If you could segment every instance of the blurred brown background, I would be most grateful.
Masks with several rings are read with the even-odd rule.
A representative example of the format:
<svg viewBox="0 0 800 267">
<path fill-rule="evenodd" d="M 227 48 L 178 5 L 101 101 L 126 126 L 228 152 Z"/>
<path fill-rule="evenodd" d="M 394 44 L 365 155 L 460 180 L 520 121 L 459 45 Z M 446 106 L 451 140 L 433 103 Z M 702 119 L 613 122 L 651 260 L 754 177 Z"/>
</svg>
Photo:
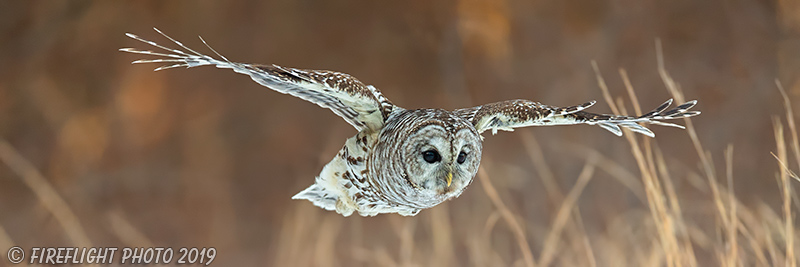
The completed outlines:
<svg viewBox="0 0 800 267">
<path fill-rule="evenodd" d="M 461 197 L 410 218 L 391 215 L 346 218 L 289 198 L 307 186 L 355 130 L 328 110 L 263 88 L 241 75 L 209 67 L 151 72 L 155 65 L 130 65 L 141 56 L 117 52 L 122 47 L 152 48 L 123 36 L 126 31 L 163 44 L 170 43 L 151 29 L 156 27 L 192 48 L 207 53 L 198 35 L 231 60 L 346 72 L 378 88 L 397 105 L 407 108 L 439 107 L 450 109 L 521 97 L 560 107 L 600 99 L 591 111 L 609 113 L 590 63 L 594 59 L 614 95 L 628 99 L 618 69 L 625 68 L 645 110 L 671 97 L 657 71 L 655 39 L 662 40 L 666 67 L 688 99 L 698 99 L 702 115 L 693 119 L 701 141 L 714 159 L 719 173 L 724 172 L 722 152 L 729 143 L 735 144 L 735 194 L 744 202 L 778 207 L 777 163 L 768 152 L 776 150 L 771 116 L 785 113 L 774 79 L 780 80 L 796 105 L 800 94 L 800 4 L 794 1 L 597 1 L 593 0 L 327 1 L 0 1 L 0 136 L 38 171 L 54 191 L 37 192 L 8 161 L 0 165 L 0 233 L 7 243 L 23 246 L 116 246 L 217 247 L 216 265 L 333 265 L 414 263 L 420 265 L 479 265 L 473 243 L 486 241 L 496 251 L 483 263 L 520 264 L 520 253 L 508 227 L 500 222 L 494 231 L 484 231 L 497 210 L 477 180 Z M 586 159 L 580 149 L 595 149 L 633 175 L 639 175 L 628 143 L 596 126 L 526 128 L 485 138 L 483 166 L 508 207 L 521 221 L 536 257 L 559 204 L 548 198 L 522 136 L 535 137 L 562 191 L 572 188 Z M 617 219 L 636 215 L 648 206 L 606 172 L 597 171 L 577 203 L 587 235 L 603 236 Z M 690 178 L 701 173 L 696 152 L 684 130 L 653 126 L 658 146 L 664 153 L 688 214 L 713 233 L 714 219 L 703 220 L 707 207 L 691 203 L 710 198 L 700 190 L 691 190 Z M 53 213 L 65 207 L 48 207 L 42 197 L 61 197 L 73 216 Z M 587 241 L 592 246 L 602 245 L 592 238 Z"/>
</svg>

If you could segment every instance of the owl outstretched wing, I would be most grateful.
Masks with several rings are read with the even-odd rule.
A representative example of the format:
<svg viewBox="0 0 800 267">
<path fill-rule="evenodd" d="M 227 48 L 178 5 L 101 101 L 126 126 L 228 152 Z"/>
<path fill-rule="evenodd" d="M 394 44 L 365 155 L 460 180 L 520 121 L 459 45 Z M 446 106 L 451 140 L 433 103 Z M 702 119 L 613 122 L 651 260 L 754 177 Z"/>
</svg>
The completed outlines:
<svg viewBox="0 0 800 267">
<path fill-rule="evenodd" d="M 563 125 L 582 124 L 597 125 L 619 136 L 623 135 L 620 126 L 654 138 L 654 133 L 638 123 L 645 123 L 675 127 L 683 129 L 683 126 L 661 121 L 695 116 L 701 112 L 689 110 L 696 105 L 697 101 L 693 100 L 680 105 L 670 110 L 666 110 L 674 100 L 670 99 L 646 114 L 637 117 L 590 113 L 582 111 L 595 104 L 595 100 L 583 104 L 564 108 L 549 106 L 527 100 L 513 100 L 493 103 L 475 107 L 456 110 L 456 114 L 471 122 L 480 134 L 487 130 L 492 130 L 492 134 L 496 134 L 498 130 L 513 131 L 513 128 L 532 126 Z"/>
<path fill-rule="evenodd" d="M 201 37 L 201 41 L 221 59 L 199 53 L 154 28 L 159 33 L 185 50 L 169 48 L 144 39 L 136 35 L 127 32 L 127 36 L 166 51 L 166 53 L 143 50 L 132 48 L 123 48 L 119 51 L 155 56 L 159 56 L 164 58 L 136 60 L 132 63 L 168 63 L 155 71 L 179 67 L 189 68 L 208 65 L 213 65 L 218 68 L 231 69 L 236 72 L 250 76 L 256 82 L 281 93 L 292 95 L 329 109 L 360 131 L 366 129 L 377 130 L 381 128 L 389 114 L 395 106 L 381 94 L 379 90 L 370 85 L 366 85 L 348 74 L 330 71 L 297 69 L 273 65 L 263 65 L 232 62 L 211 48 Z"/>
</svg>

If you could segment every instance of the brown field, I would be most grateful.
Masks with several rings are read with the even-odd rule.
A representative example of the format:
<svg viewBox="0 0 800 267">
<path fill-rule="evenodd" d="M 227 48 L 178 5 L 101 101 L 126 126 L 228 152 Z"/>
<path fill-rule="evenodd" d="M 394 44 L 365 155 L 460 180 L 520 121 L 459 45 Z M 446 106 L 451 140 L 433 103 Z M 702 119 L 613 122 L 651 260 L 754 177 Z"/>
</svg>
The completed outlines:
<svg viewBox="0 0 800 267">
<path fill-rule="evenodd" d="M 800 150 L 796 118 L 800 109 L 800 1 L 600 1 L 589 0 L 299 1 L 6 1 L 0 4 L 0 267 L 10 264 L 5 254 L 9 247 L 215 247 L 214 266 L 797 266 L 800 250 L 797 223 Z M 155 65 L 130 65 L 142 56 L 117 52 L 122 47 L 147 48 L 123 34 L 129 32 L 167 44 L 151 27 L 157 27 L 190 47 L 206 52 L 198 35 L 231 60 L 346 72 L 378 88 L 397 105 L 407 108 L 435 107 L 453 109 L 520 97 L 562 107 L 598 99 L 591 112 L 639 115 L 671 97 L 681 102 L 697 98 L 701 116 L 678 122 L 687 130 L 650 125 L 656 139 L 627 132 L 621 138 L 593 126 L 533 127 L 486 136 L 482 164 L 475 182 L 461 197 L 412 216 L 345 217 L 290 198 L 309 184 L 355 130 L 332 113 L 304 101 L 263 88 L 241 75 L 209 67 L 151 72 Z"/>
</svg>

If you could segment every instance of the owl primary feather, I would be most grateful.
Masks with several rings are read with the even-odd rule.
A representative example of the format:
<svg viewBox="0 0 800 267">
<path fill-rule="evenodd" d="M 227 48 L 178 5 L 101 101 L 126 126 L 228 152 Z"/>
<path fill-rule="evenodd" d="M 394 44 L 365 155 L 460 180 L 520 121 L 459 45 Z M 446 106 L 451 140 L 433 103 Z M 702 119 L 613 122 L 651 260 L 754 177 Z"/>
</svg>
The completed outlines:
<svg viewBox="0 0 800 267">
<path fill-rule="evenodd" d="M 398 213 L 405 216 L 413 216 L 423 209 L 430 208 L 450 199 L 458 197 L 473 180 L 480 164 L 482 149 L 482 133 L 490 129 L 493 135 L 499 130 L 511 131 L 515 128 L 532 126 L 586 124 L 599 126 L 620 136 L 622 127 L 652 137 L 654 133 L 638 123 L 646 123 L 683 128 L 682 126 L 663 121 L 699 115 L 700 111 L 690 111 L 697 101 L 690 101 L 669 110 L 671 99 L 646 114 L 636 117 L 587 113 L 582 111 L 594 105 L 595 101 L 563 108 L 550 106 L 527 100 L 510 100 L 450 111 L 442 109 L 405 109 L 395 105 L 381 94 L 379 90 L 347 74 L 330 71 L 297 69 L 273 65 L 262 65 L 231 62 L 201 40 L 218 58 L 199 53 L 155 29 L 159 33 L 177 45 L 179 49 L 169 48 L 128 33 L 129 37 L 163 50 L 159 52 L 125 48 L 120 51 L 156 56 L 161 58 L 134 61 L 133 63 L 168 63 L 157 70 L 179 67 L 193 67 L 212 65 L 247 75 L 256 82 L 273 90 L 298 97 L 332 111 L 354 127 L 359 132 L 347 140 L 336 156 L 324 167 L 311 186 L 297 194 L 292 198 L 309 200 L 316 206 L 348 216 L 356 212 L 362 216 L 372 216 L 382 213 Z"/>
</svg>

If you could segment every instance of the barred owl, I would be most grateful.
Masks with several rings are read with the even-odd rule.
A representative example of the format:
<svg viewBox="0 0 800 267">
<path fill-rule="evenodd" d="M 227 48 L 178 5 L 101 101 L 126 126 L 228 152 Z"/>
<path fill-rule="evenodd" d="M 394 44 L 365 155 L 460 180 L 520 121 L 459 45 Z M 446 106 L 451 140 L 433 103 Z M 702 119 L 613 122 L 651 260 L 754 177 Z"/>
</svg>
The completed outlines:
<svg viewBox="0 0 800 267">
<path fill-rule="evenodd" d="M 489 129 L 495 135 L 498 130 L 511 131 L 515 128 L 532 126 L 586 124 L 600 126 L 618 136 L 622 135 L 621 127 L 652 137 L 654 133 L 638 123 L 646 123 L 683 128 L 679 125 L 662 121 L 699 115 L 699 111 L 689 111 L 697 102 L 692 100 L 669 110 L 671 99 L 646 114 L 637 117 L 597 114 L 583 112 L 596 101 L 569 107 L 554 107 L 527 100 L 511 100 L 451 111 L 442 109 L 405 109 L 395 105 L 381 94 L 377 88 L 367 85 L 347 74 L 331 71 L 298 69 L 272 65 L 262 65 L 231 62 L 201 40 L 218 58 L 199 53 L 155 29 L 159 33 L 177 45 L 180 49 L 169 48 L 128 33 L 127 36 L 165 51 L 161 53 L 124 47 L 120 51 L 162 57 L 155 59 L 136 60 L 132 63 L 169 63 L 155 71 L 178 67 L 187 68 L 210 65 L 247 75 L 256 82 L 278 92 L 295 96 L 331 110 L 355 128 L 359 133 L 347 140 L 336 156 L 324 166 L 312 185 L 295 195 L 292 199 L 306 199 L 321 208 L 349 216 L 355 212 L 362 216 L 372 216 L 382 213 L 398 213 L 405 216 L 413 216 L 422 210 L 459 196 L 473 180 L 481 161 L 483 133 Z"/>
</svg>

